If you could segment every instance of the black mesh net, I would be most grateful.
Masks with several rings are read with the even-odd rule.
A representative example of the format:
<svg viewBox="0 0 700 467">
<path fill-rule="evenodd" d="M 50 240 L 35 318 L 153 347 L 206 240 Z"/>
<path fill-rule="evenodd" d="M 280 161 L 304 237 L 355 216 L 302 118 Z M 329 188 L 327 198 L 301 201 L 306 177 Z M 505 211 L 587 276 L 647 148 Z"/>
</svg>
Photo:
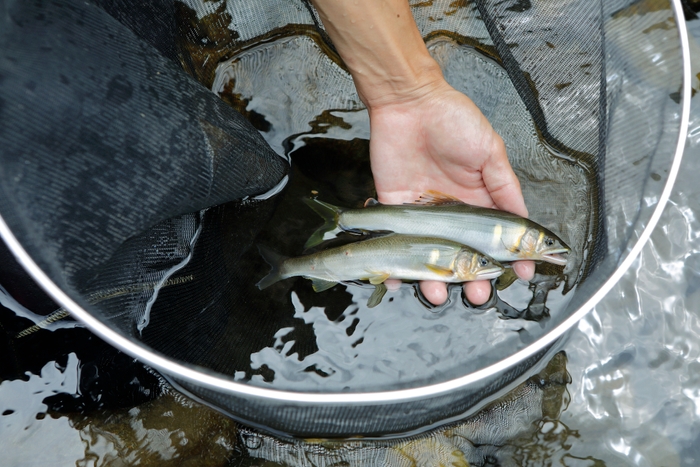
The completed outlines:
<svg viewBox="0 0 700 467">
<path fill-rule="evenodd" d="M 541 263 L 531 284 L 500 278 L 490 303 L 477 309 L 463 301 L 459 287 L 452 287 L 446 306 L 428 307 L 410 283 L 372 309 L 366 305 L 373 288 L 344 284 L 317 295 L 303 278 L 287 280 L 261 292 L 254 285 L 269 270 L 256 249 L 261 244 L 293 257 L 321 221 L 301 200 L 312 194 L 334 204 L 356 208 L 375 193 L 369 168 L 367 115 L 350 77 L 308 1 L 55 1 L 3 1 L 0 13 L 0 214 L 28 254 L 57 285 L 94 316 L 142 348 L 202 373 L 248 386 L 317 393 L 384 391 L 419 387 L 464 376 L 505 359 L 558 327 L 597 291 L 631 249 L 659 201 L 678 137 L 682 62 L 673 11 L 668 1 L 433 0 L 412 5 L 416 23 L 449 83 L 472 98 L 504 140 L 532 219 L 560 234 L 573 250 L 566 268 Z M 543 349 L 504 373 L 464 390 L 406 404 L 322 405 L 273 402 L 175 376 L 181 386 L 235 416 L 285 431 L 307 435 L 403 432 L 462 413 L 479 400 L 520 377 L 548 350 Z"/>
</svg>

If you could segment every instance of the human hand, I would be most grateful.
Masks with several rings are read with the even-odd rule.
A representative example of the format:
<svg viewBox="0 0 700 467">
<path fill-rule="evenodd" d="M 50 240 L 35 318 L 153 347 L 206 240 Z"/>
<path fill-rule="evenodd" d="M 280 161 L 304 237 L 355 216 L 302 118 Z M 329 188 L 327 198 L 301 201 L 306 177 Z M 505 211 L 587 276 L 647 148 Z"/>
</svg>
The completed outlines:
<svg viewBox="0 0 700 467">
<path fill-rule="evenodd" d="M 379 201 L 388 204 L 412 202 L 428 190 L 440 191 L 472 204 L 500 209 L 528 216 L 518 181 L 506 156 L 505 146 L 481 112 L 470 99 L 447 84 L 438 65 L 430 55 L 412 16 L 408 0 L 356 0 L 352 2 L 340 2 L 332 0 L 313 0 L 327 31 L 354 80 L 359 96 L 366 105 L 370 116 L 370 157 Z M 465 293 L 468 300 L 475 305 L 485 304 L 490 295 L 490 284 L 484 280 L 465 284 Z M 420 284 L 421 292 L 433 304 L 443 304 L 447 297 L 447 286 L 442 282 L 426 281 Z M 518 277 L 529 280 L 534 276 L 534 262 L 521 261 L 513 264 Z M 386 287 L 393 288 L 399 285 L 390 279 Z"/>
<path fill-rule="evenodd" d="M 440 78 L 389 101 L 375 102 L 368 108 L 370 116 L 370 149 L 371 165 L 379 201 L 386 204 L 399 204 L 416 201 L 421 194 L 431 190 L 439 191 L 456 197 L 469 204 L 505 210 L 526 217 L 528 214 L 518 180 L 507 158 L 504 143 L 475 104 L 465 95 L 457 91 Z M 468 301 L 476 306 L 484 303 L 491 297 L 490 281 L 465 282 L 464 289 Z M 427 300 L 436 305 L 444 303 L 448 297 L 446 283 L 434 281 L 422 281 L 419 288 Z M 534 261 L 518 261 L 512 265 L 516 273 L 522 279 L 531 280 L 534 275 Z M 389 282 L 388 287 L 393 289 L 397 284 Z"/>
</svg>

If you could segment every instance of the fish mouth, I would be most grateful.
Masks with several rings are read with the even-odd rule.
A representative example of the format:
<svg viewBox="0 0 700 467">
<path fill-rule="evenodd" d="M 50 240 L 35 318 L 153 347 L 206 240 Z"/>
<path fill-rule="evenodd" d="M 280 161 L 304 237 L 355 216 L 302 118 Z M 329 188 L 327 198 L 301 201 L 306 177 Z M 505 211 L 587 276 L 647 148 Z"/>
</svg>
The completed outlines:
<svg viewBox="0 0 700 467">
<path fill-rule="evenodd" d="M 494 268 L 485 269 L 476 273 L 476 280 L 487 280 L 496 278 L 500 276 L 503 272 L 503 268 L 494 267 Z"/>
<path fill-rule="evenodd" d="M 566 265 L 569 259 L 563 255 L 568 255 L 569 251 L 568 249 L 563 249 L 553 250 L 543 254 L 542 255 L 543 260 L 556 265 Z"/>
</svg>

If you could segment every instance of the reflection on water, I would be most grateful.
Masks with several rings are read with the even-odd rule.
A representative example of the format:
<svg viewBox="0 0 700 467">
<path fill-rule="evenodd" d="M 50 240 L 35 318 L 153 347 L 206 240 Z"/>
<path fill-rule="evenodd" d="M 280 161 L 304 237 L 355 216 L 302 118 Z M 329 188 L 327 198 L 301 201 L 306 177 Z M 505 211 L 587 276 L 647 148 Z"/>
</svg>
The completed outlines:
<svg viewBox="0 0 700 467">
<path fill-rule="evenodd" d="M 28 337 L 28 346 L 13 348 L 12 336 L 28 322 L 4 307 L 0 316 L 3 355 L 17 357 L 1 359 L 0 408 L 0 448 L 9 465 L 73 465 L 108 466 L 127 465 L 162 466 L 189 465 L 216 466 L 237 465 L 275 466 L 332 465 L 342 459 L 349 465 L 404 465 L 435 466 L 439 460 L 451 465 L 494 466 L 694 466 L 700 455 L 700 293 L 700 195 L 693 175 L 700 172 L 700 141 L 690 143 L 668 208 L 637 262 L 610 293 L 571 333 L 563 351 L 549 366 L 541 380 L 532 379 L 464 422 L 423 437 L 388 443 L 277 440 L 241 426 L 211 410 L 164 388 L 162 397 L 144 403 L 124 400 L 83 409 L 50 403 L 57 393 L 78 399 L 86 393 L 84 381 L 91 371 L 85 351 L 80 358 L 63 348 L 68 344 L 94 347 L 81 329 L 43 330 Z M 106 397 L 106 387 L 93 388 L 94 400 Z M 45 359 L 43 364 L 19 361 L 31 357 Z M 123 398 L 132 393 L 122 385 Z M 700 115 L 696 97 L 694 116 Z"/>
<path fill-rule="evenodd" d="M 253 376 L 250 383 L 290 390 L 386 390 L 421 383 L 444 381 L 484 367 L 534 340 L 542 331 L 541 321 L 565 309 L 586 266 L 585 252 L 591 249 L 594 210 L 592 174 L 577 154 L 563 155 L 542 142 L 529 113 L 502 67 L 456 37 L 434 34 L 427 45 L 445 71 L 447 81 L 471 97 L 506 141 L 509 157 L 521 181 L 531 218 L 560 235 L 573 248 L 566 268 L 539 263 L 533 282 L 500 280 L 491 301 L 477 310 L 467 304 L 456 287 L 451 289 L 449 304 L 439 307 L 426 307 L 415 287 L 406 283 L 398 293 L 389 294 L 377 308 L 367 309 L 369 289 L 342 285 L 315 295 L 305 279 L 290 279 L 273 285 L 261 295 L 258 306 L 295 317 L 293 327 L 286 323 L 251 358 L 251 367 L 237 369 L 248 373 L 265 370 L 266 376 Z M 321 200 L 345 207 L 358 207 L 375 195 L 368 160 L 369 121 L 348 73 L 324 51 L 320 37 L 302 29 L 294 34 L 287 30 L 280 37 L 251 44 L 218 66 L 211 87 L 226 101 L 250 117 L 276 152 L 290 156 L 292 165 L 289 184 L 279 198 L 275 213 L 256 240 L 286 256 L 301 255 L 304 243 L 320 223 L 315 213 L 301 204 L 301 198 L 316 192 Z M 261 279 L 269 267 L 259 259 L 252 267 Z M 313 349 L 301 354 L 299 348 Z M 512 323 L 502 318 L 518 318 Z M 352 322 L 353 332 L 346 334 Z M 383 357 L 375 363 L 377 353 Z"/>
<path fill-rule="evenodd" d="M 88 355 L 97 344 L 83 329 L 40 330 L 23 343 L 12 338 L 30 323 L 7 308 L 0 309 L 0 347 L 4 356 L 0 363 L 0 452 L 6 465 L 78 465 L 82 466 L 151 465 L 289 465 L 444 465 L 694 466 L 700 457 L 700 233 L 700 191 L 694 177 L 700 170 L 700 131 L 700 105 L 696 96 L 691 124 L 691 139 L 671 201 L 651 239 L 631 269 L 601 303 L 571 333 L 565 347 L 566 362 L 561 353 L 541 376 L 530 380 L 464 422 L 425 436 L 393 443 L 277 440 L 240 426 L 211 410 L 161 387 L 158 399 L 154 386 L 145 383 L 147 376 L 124 371 L 128 357 L 111 355 L 105 360 L 118 362 L 120 378 L 110 379 L 104 359 L 99 365 L 91 363 Z M 332 325 L 336 322 L 318 314 L 318 325 Z M 353 342 L 347 332 L 353 325 L 354 317 L 343 330 L 350 347 Z M 336 313 L 352 317 L 352 308 L 342 308 Z M 507 297 L 510 302 L 525 303 L 524 297 Z M 564 377 L 564 364 L 571 378 Z M 110 397 L 110 390 L 123 391 Z M 82 347 L 74 353 L 71 346 Z"/>
<path fill-rule="evenodd" d="M 337 440 L 280 440 L 246 429 L 242 429 L 241 436 L 250 456 L 274 462 L 278 465 L 310 466 L 317 465 L 376 466 L 440 466 L 531 465 L 529 459 L 536 459 L 543 439 L 554 430 L 560 412 L 568 403 L 567 385 L 569 381 L 564 352 L 555 355 L 544 370 L 520 385 L 505 396 L 493 402 L 471 417 L 461 422 L 436 430 L 428 435 L 395 441 Z"/>
<path fill-rule="evenodd" d="M 276 378 L 295 382 L 297 386 L 327 391 L 340 390 L 351 385 L 360 385 L 364 389 L 396 387 L 406 383 L 427 382 L 425 368 L 430 369 L 435 378 L 442 378 L 454 371 L 451 360 L 458 357 L 463 362 L 462 371 L 470 366 L 469 362 L 490 349 L 524 333 L 537 323 L 500 319 L 496 313 L 472 312 L 462 309 L 459 286 L 451 288 L 450 303 L 431 313 L 415 297 L 415 287 L 405 285 L 398 291 L 388 293 L 384 298 L 388 303 L 379 311 L 366 305 L 374 287 L 348 286 L 345 292 L 352 296 L 352 301 L 339 316 L 329 315 L 324 307 L 306 305 L 295 291 L 291 291 L 295 317 L 301 322 L 298 326 L 280 329 L 273 344 L 251 355 L 252 367 L 259 368 L 264 365 L 273 370 Z M 294 334 L 299 335 L 300 326 L 311 326 L 315 335 L 316 351 L 301 356 L 294 348 L 296 344 Z"/>
<path fill-rule="evenodd" d="M 282 440 L 239 425 L 232 420 L 175 392 L 164 384 L 158 397 L 136 406 L 129 405 L 104 407 L 98 411 L 78 411 L 64 410 L 52 400 L 59 394 L 80 397 L 81 373 L 86 368 L 74 353 L 68 353 L 66 363 L 48 362 L 41 370 L 40 375 L 28 375 L 27 379 L 8 380 L 0 384 L 0 429 L 5 465 L 183 466 L 265 465 L 269 466 L 336 465 L 361 466 L 425 466 L 538 465 L 536 460 L 553 458 L 552 452 L 565 451 L 570 430 L 557 420 L 569 402 L 568 385 L 570 381 L 564 352 L 554 356 L 543 370 L 464 421 L 452 424 L 422 436 L 393 441 L 331 440 Z M 43 447 L 39 452 L 22 446 Z"/>
</svg>

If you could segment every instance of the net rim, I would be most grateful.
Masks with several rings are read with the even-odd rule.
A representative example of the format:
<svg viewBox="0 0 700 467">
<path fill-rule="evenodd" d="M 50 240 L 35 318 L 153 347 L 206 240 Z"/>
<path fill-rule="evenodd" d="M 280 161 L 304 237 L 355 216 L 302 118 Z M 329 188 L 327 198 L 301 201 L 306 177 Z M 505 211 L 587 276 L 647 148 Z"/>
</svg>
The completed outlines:
<svg viewBox="0 0 700 467">
<path fill-rule="evenodd" d="M 584 304 L 563 322 L 528 346 L 498 362 L 464 376 L 436 384 L 406 389 L 370 392 L 326 393 L 299 392 L 257 387 L 233 381 L 175 361 L 150 349 L 129 340 L 92 315 L 72 299 L 51 280 L 24 249 L 0 214 L 0 235 L 17 260 L 44 291 L 91 331 L 114 347 L 168 375 L 226 393 L 263 400 L 314 405 L 396 403 L 441 396 L 453 391 L 464 389 L 473 384 L 497 376 L 553 344 L 582 319 L 612 288 L 629 268 L 640 253 L 657 224 L 669 198 L 679 170 L 686 143 L 690 110 L 691 80 L 690 56 L 687 30 L 680 0 L 670 0 L 673 10 L 680 42 L 683 73 L 681 118 L 677 144 L 667 181 L 647 224 L 626 257 L 620 262 L 616 270 Z"/>
</svg>

